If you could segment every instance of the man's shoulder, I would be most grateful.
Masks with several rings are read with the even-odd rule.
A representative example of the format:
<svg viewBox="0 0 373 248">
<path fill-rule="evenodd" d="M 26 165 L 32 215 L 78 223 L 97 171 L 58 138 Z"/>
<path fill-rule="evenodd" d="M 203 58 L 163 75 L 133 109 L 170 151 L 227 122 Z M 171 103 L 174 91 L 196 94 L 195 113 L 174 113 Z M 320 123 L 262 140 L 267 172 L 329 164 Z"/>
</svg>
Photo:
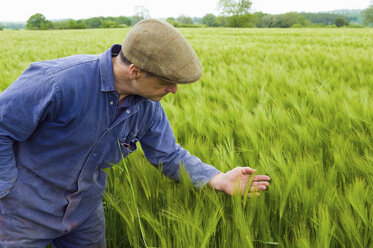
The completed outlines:
<svg viewBox="0 0 373 248">
<path fill-rule="evenodd" d="M 86 70 L 92 67 L 97 67 L 100 59 L 100 55 L 73 55 L 71 56 L 65 57 L 52 60 L 47 60 L 39 62 L 36 62 L 31 65 L 36 66 L 40 66 L 38 67 L 42 68 L 46 69 L 55 74 L 56 73 L 62 72 L 67 70 L 78 71 L 82 69 Z"/>
</svg>

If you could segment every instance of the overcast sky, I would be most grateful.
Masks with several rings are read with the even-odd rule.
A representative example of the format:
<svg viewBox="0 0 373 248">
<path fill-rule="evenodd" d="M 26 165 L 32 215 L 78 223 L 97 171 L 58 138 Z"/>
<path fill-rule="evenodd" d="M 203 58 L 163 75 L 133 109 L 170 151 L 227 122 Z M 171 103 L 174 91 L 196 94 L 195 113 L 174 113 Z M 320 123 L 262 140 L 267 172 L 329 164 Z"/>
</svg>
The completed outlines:
<svg viewBox="0 0 373 248">
<path fill-rule="evenodd" d="M 175 17 L 182 15 L 194 17 L 201 17 L 208 13 L 219 14 L 217 8 L 219 0 L 123 0 L 46 0 L 1 0 L 0 21 L 11 21 L 24 22 L 32 15 L 36 13 L 41 13 L 49 20 L 72 18 L 79 19 L 100 16 L 133 16 L 135 6 L 141 5 L 148 9 L 150 16 L 154 18 Z M 339 9 L 364 9 L 369 6 L 370 0 L 253 0 L 252 10 L 273 14 L 285 13 L 290 11 L 305 12 L 310 12 L 327 11 Z"/>
</svg>

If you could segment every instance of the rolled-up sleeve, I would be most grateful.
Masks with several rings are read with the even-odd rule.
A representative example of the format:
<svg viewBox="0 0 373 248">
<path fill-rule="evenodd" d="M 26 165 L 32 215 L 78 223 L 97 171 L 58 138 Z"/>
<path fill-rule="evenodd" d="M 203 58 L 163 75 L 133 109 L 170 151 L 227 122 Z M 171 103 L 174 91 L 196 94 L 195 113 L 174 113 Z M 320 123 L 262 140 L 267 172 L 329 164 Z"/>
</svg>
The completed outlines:
<svg viewBox="0 0 373 248">
<path fill-rule="evenodd" d="M 57 105 L 57 86 L 54 84 L 53 75 L 46 70 L 36 65 L 31 65 L 11 86 L 0 94 L 0 198 L 4 197 L 10 192 L 16 181 L 18 173 L 16 166 L 16 161 L 14 151 L 15 142 L 21 142 L 27 140 L 37 127 L 41 119 L 47 118 L 51 118 L 53 112 Z"/>
<path fill-rule="evenodd" d="M 176 142 L 173 132 L 166 115 L 160 103 L 158 103 L 154 115 L 154 116 L 149 128 L 145 134 L 140 140 L 140 142 L 146 157 L 150 163 L 156 166 L 161 165 L 162 167 L 162 172 L 169 178 L 178 181 L 180 174 L 180 166 L 182 166 L 189 176 L 196 187 L 202 187 L 215 175 L 221 171 L 208 164 L 204 163 L 198 158 L 192 155 L 186 150 L 178 144 Z"/>
</svg>

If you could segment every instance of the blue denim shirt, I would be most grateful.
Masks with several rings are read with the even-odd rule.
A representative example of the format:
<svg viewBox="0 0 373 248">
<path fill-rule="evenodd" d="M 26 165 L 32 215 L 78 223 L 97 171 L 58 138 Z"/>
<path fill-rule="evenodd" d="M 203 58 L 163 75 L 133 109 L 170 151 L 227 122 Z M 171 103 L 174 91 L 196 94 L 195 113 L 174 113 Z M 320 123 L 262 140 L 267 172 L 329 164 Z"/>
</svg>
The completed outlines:
<svg viewBox="0 0 373 248">
<path fill-rule="evenodd" d="M 106 175 L 101 169 L 121 161 L 121 152 L 125 156 L 136 150 L 136 142 L 140 142 L 146 157 L 155 166 L 162 164 L 163 173 L 171 179 L 178 180 L 180 163 L 182 164 L 196 186 L 203 185 L 219 172 L 216 168 L 204 163 L 177 144 L 168 120 L 160 103 L 134 95 L 129 96 L 117 107 L 119 95 L 115 92 L 112 62 L 112 56 L 120 51 L 121 45 L 115 45 L 101 55 L 79 55 L 48 61 L 34 63 L 7 89 L 0 94 L 0 210 L 8 213 L 57 230 L 69 230 L 83 221 L 101 203 L 106 183 Z"/>
</svg>

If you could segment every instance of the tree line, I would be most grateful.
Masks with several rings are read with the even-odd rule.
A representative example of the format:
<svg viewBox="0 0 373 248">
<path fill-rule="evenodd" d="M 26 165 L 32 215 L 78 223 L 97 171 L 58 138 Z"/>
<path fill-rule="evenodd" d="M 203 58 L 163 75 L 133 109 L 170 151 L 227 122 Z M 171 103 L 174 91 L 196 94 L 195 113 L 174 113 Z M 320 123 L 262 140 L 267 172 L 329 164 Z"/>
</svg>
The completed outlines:
<svg viewBox="0 0 373 248">
<path fill-rule="evenodd" d="M 211 13 L 207 14 L 201 18 L 194 18 L 182 15 L 178 17 L 170 17 L 164 20 L 177 27 L 250 27 L 265 28 L 318 27 L 341 27 L 345 26 L 358 27 L 362 26 L 357 24 L 357 16 L 346 13 L 342 14 L 330 13 L 304 13 L 292 12 L 274 15 L 261 12 L 252 13 L 251 8 L 252 2 L 249 0 L 220 0 L 218 5 L 221 15 L 217 16 Z M 35 30 L 58 29 L 76 29 L 99 28 L 118 28 L 131 26 L 143 19 L 150 18 L 148 10 L 142 6 L 135 6 L 135 15 L 130 17 L 123 16 L 115 17 L 96 17 L 78 20 L 70 19 L 55 21 L 48 20 L 40 13 L 33 15 L 27 20 L 26 29 Z M 373 26 L 373 3 L 362 13 L 365 26 Z"/>
<path fill-rule="evenodd" d="M 358 18 L 357 15 L 351 15 L 351 11 L 344 11 L 347 12 L 342 14 L 332 13 L 304 13 L 290 12 L 283 14 L 272 15 L 261 12 L 250 13 L 252 2 L 249 0 L 219 0 L 219 8 L 222 16 L 216 16 L 212 14 L 207 14 L 201 19 L 201 23 L 207 26 L 211 26 L 216 27 L 220 26 L 227 27 L 247 27 L 270 28 L 311 27 L 319 27 L 330 26 L 341 27 L 350 25 L 350 22 L 355 22 L 350 26 L 355 27 L 360 27 L 360 25 L 356 24 Z M 362 13 L 364 20 L 364 25 L 368 26 L 373 24 L 373 3 Z"/>
<path fill-rule="evenodd" d="M 128 26 L 132 25 L 133 21 L 131 18 L 123 16 L 115 17 L 95 17 L 86 19 L 82 19 L 78 20 L 70 19 L 54 21 L 50 21 L 45 18 L 45 16 L 40 13 L 38 13 L 31 16 L 27 21 L 25 28 L 31 30 L 36 30 L 59 29 L 79 29 L 102 28 L 119 28 Z"/>
</svg>

